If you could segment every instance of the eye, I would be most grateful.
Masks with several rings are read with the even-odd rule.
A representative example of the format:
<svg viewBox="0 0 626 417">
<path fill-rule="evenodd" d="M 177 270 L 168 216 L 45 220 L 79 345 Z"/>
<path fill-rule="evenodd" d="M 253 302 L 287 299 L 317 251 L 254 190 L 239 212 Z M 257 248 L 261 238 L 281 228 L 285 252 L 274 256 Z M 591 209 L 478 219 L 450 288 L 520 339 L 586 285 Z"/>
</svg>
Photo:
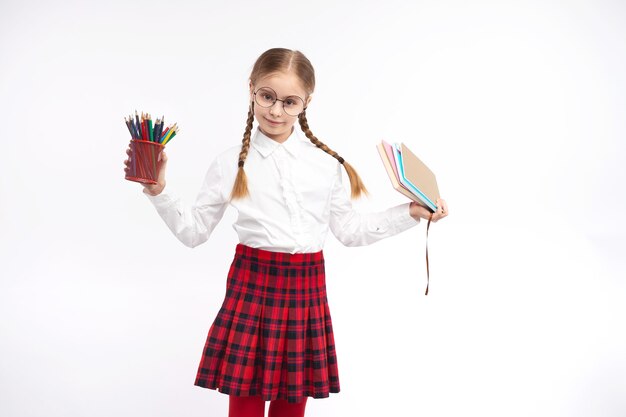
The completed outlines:
<svg viewBox="0 0 626 417">
<path fill-rule="evenodd" d="M 277 100 L 275 94 L 271 89 L 267 88 L 261 88 L 257 91 L 256 95 L 257 99 L 261 100 L 266 103 L 270 104 Z"/>
<path fill-rule="evenodd" d="M 284 102 L 286 106 L 295 106 L 297 105 L 297 101 L 296 100 L 291 98 L 287 98 Z"/>
</svg>

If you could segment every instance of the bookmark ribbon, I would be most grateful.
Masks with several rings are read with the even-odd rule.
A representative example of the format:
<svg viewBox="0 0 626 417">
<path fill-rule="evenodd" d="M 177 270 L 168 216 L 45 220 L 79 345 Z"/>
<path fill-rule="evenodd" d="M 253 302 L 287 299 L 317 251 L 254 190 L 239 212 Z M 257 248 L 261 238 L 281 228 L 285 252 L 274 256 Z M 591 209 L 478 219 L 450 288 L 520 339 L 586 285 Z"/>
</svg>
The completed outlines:
<svg viewBox="0 0 626 417">
<path fill-rule="evenodd" d="M 428 247 L 428 237 L 429 229 L 433 215 L 435 213 L 431 213 L 431 214 L 428 221 L 426 233 L 426 258 L 427 278 L 427 285 L 425 293 L 425 295 L 428 295 L 429 283 L 429 268 Z"/>
</svg>

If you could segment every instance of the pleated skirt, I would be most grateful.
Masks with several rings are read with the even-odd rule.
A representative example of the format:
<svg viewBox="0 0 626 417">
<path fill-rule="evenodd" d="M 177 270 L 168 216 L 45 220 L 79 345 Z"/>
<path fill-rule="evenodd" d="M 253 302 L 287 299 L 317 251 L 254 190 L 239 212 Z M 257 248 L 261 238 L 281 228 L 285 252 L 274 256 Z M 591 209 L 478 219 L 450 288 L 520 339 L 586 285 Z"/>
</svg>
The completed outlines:
<svg viewBox="0 0 626 417">
<path fill-rule="evenodd" d="M 340 391 L 337 363 L 331 318 L 326 295 L 324 260 L 322 252 L 298 254 L 266 251 L 238 244 L 228 275 L 225 299 L 209 331 L 196 376 L 195 385 L 235 396 L 260 396 L 265 400 L 283 399 L 292 402 L 301 402 L 305 397 L 324 398 Z"/>
</svg>

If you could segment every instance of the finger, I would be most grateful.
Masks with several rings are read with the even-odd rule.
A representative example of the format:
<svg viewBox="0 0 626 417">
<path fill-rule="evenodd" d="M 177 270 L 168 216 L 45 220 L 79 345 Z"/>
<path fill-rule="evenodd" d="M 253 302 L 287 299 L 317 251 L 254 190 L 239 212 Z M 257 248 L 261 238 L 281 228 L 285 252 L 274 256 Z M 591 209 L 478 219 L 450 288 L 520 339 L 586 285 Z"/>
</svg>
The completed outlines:
<svg viewBox="0 0 626 417">
<path fill-rule="evenodd" d="M 437 200 L 437 209 L 433 214 L 432 222 L 436 222 L 447 215 L 445 213 L 443 204 L 442 204 L 441 200 Z"/>
<path fill-rule="evenodd" d="M 446 217 L 449 213 L 449 211 L 447 203 L 446 204 L 445 200 L 441 200 L 442 204 L 442 210 Z"/>
<path fill-rule="evenodd" d="M 436 203 L 437 207 L 437 214 L 441 215 L 440 216 L 440 218 L 444 216 L 445 216 L 446 210 L 445 201 L 441 199 L 437 199 Z"/>
<path fill-rule="evenodd" d="M 131 153 L 131 152 L 130 148 L 127 148 L 126 152 L 129 156 Z"/>
</svg>

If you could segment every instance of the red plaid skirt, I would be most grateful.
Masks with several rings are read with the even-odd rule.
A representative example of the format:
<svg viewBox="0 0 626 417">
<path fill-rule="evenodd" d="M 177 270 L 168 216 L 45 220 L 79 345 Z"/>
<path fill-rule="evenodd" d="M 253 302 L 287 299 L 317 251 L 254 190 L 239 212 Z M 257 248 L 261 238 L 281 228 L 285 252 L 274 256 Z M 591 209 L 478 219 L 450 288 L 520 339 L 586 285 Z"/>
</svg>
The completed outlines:
<svg viewBox="0 0 626 417">
<path fill-rule="evenodd" d="M 292 402 L 301 402 L 305 397 L 324 398 L 340 390 L 332 324 L 326 294 L 323 252 L 296 254 L 266 251 L 238 244 L 235 256 L 229 271 L 225 299 L 214 322 L 210 328 L 196 377 L 195 385 L 218 390 L 223 393 L 238 396 L 260 396 L 267 400 L 282 399 Z"/>
</svg>

